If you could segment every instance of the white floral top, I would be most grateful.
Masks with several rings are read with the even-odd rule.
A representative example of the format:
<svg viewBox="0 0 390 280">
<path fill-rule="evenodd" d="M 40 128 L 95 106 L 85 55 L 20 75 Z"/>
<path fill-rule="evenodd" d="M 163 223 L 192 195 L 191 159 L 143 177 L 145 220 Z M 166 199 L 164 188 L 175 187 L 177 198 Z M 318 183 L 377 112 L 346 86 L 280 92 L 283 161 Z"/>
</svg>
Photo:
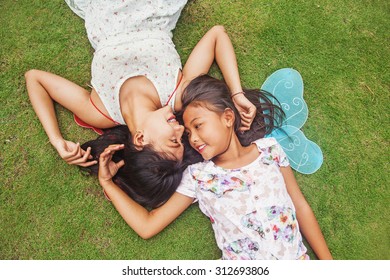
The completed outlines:
<svg viewBox="0 0 390 280">
<path fill-rule="evenodd" d="M 299 229 L 294 206 L 286 188 L 283 177 L 280 171 L 280 167 L 288 166 L 289 162 L 283 150 L 274 138 L 264 138 L 254 142 L 257 146 L 260 153 L 259 157 L 252 163 L 242 168 L 229 170 L 217 166 L 211 161 L 206 161 L 189 166 L 184 173 L 182 182 L 177 191 L 182 194 L 194 198 L 199 201 L 199 206 L 202 212 L 210 218 L 218 246 L 222 251 L 222 259 L 300 259 L 306 252 Z"/>
<path fill-rule="evenodd" d="M 125 123 L 120 110 L 119 91 L 122 85 L 129 77 L 144 76 L 151 81 L 159 94 L 162 105 L 166 105 L 169 99 L 171 107 L 174 102 L 174 97 L 170 98 L 176 86 L 178 74 L 181 67 L 181 60 L 172 41 L 172 31 L 175 27 L 181 11 L 188 0 L 152 0 L 148 1 L 142 0 L 66 0 L 71 9 L 84 19 L 88 37 L 95 51 L 91 67 L 92 77 L 91 83 L 97 92 L 113 120 L 124 125 Z"/>
</svg>

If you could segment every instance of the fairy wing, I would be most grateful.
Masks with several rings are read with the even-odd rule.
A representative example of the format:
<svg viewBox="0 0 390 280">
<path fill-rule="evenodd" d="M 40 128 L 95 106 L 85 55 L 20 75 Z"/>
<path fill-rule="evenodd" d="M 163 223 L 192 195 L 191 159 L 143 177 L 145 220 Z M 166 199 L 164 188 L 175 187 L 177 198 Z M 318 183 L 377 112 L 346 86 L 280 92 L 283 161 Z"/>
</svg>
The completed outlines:
<svg viewBox="0 0 390 280">
<path fill-rule="evenodd" d="M 280 129 L 275 129 L 265 137 L 274 137 L 282 147 L 288 158 L 290 163 L 291 167 L 297 171 L 304 174 L 311 174 L 318 170 L 321 166 L 323 161 L 323 155 L 321 150 L 319 146 L 315 143 L 307 138 L 302 131 L 298 128 L 294 126 L 287 125 L 283 125 Z"/>
<path fill-rule="evenodd" d="M 279 102 L 286 116 L 282 124 L 294 126 L 298 128 L 301 128 L 308 118 L 308 109 L 306 103 L 303 98 L 303 92 L 304 90 L 302 78 L 298 71 L 290 68 L 285 68 L 276 71 L 268 77 L 260 88 L 271 93 Z"/>
<path fill-rule="evenodd" d="M 319 146 L 314 142 L 309 140 L 300 129 L 306 121 L 308 116 L 308 109 L 306 103 L 303 98 L 303 81 L 301 76 L 298 71 L 290 68 L 285 68 L 276 71 L 268 77 L 261 87 L 261 89 L 268 91 L 278 100 L 286 116 L 280 128 L 274 130 L 265 137 L 274 137 L 283 148 L 289 159 L 291 167 L 297 171 L 304 174 L 311 174 L 318 170 L 322 164 L 323 160 L 323 155 Z M 276 105 L 277 100 L 273 100 Z"/>
</svg>

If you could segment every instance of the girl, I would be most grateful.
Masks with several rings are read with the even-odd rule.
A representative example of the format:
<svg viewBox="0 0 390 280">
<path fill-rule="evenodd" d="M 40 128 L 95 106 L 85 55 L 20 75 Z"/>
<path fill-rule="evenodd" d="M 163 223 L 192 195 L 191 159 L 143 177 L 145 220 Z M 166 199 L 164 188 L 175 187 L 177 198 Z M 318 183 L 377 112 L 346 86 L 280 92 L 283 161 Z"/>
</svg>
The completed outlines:
<svg viewBox="0 0 390 280">
<path fill-rule="evenodd" d="M 183 146 L 180 141 L 184 128 L 177 122 L 173 112 L 182 109 L 181 96 L 184 88 L 192 78 L 207 72 L 215 58 L 233 94 L 241 91 L 235 54 L 229 38 L 221 26 L 213 27 L 197 44 L 182 71 L 179 56 L 172 41 L 172 32 L 183 8 L 187 1 L 143 1 L 129 0 L 125 1 L 82 0 L 78 1 L 67 1 L 74 11 L 85 19 L 85 24 L 88 37 L 95 51 L 91 67 L 92 75 L 91 83 L 93 87 L 91 93 L 79 86 L 59 76 L 39 70 L 30 70 L 25 75 L 28 93 L 33 107 L 51 143 L 66 163 L 87 167 L 97 163 L 90 155 L 91 149 L 87 147 L 82 149 L 79 144 L 64 139 L 59 129 L 52 101 L 57 102 L 74 113 L 78 123 L 93 127 L 95 131 L 114 127 L 118 125 L 126 125 L 130 131 L 132 142 L 141 156 L 145 147 L 150 147 L 165 160 L 180 161 L 183 156 Z M 243 117 L 242 130 L 248 129 L 255 113 L 255 108 L 244 96 L 240 95 L 233 100 Z"/>
<path fill-rule="evenodd" d="M 153 147 L 145 146 L 141 155 L 132 141 L 128 130 L 124 125 L 107 131 L 95 140 L 90 141 L 82 145 L 82 148 L 92 147 L 91 154 L 94 160 L 98 160 L 100 155 L 108 145 L 116 143 L 124 143 L 124 149 L 114 155 L 113 161 L 117 162 L 124 158 L 126 162 L 126 166 L 120 169 L 114 180 L 117 185 L 135 201 L 143 206 L 150 208 L 155 208 L 167 201 L 175 192 L 182 178 L 182 173 L 187 165 L 201 161 L 202 157 L 189 146 L 187 141 L 182 142 L 186 145 L 185 151 L 184 162 L 173 161 L 165 158 L 154 151 Z M 248 145 L 255 139 L 261 138 L 272 130 L 274 123 L 281 123 L 282 113 L 279 107 L 274 106 L 271 101 L 265 93 L 260 96 L 257 91 L 249 91 L 247 95 L 249 100 L 259 108 L 256 112 L 256 117 L 250 130 L 238 134 L 240 140 L 243 145 Z M 223 82 L 219 82 L 214 79 L 205 77 L 201 78 L 197 78 L 192 87 L 196 87 L 200 91 L 210 91 L 211 89 L 220 92 L 226 96 L 229 96 L 230 92 Z M 88 171 L 93 174 L 98 174 L 98 165 L 88 166 Z M 278 121 L 273 119 L 273 116 L 278 117 Z M 237 94 L 232 98 L 235 98 L 242 94 Z M 261 113 L 268 110 L 269 114 Z M 177 117 L 181 118 L 180 112 Z M 259 98 L 263 99 L 261 104 Z M 105 192 L 106 198 L 109 198 Z"/>
<path fill-rule="evenodd" d="M 124 194 L 112 180 L 112 176 L 125 164 L 122 160 L 116 163 L 110 159 L 115 152 L 123 149 L 123 145 L 111 145 L 100 155 L 99 182 L 111 198 L 114 205 L 129 225 L 143 238 L 149 238 L 161 231 L 195 201 L 199 201 L 199 206 L 203 213 L 209 217 L 213 227 L 217 243 L 222 252 L 222 259 L 308 259 L 307 251 L 302 241 L 301 231 L 319 259 L 332 259 L 331 255 L 316 219 L 311 209 L 300 190 L 282 148 L 273 138 L 261 138 L 246 146 L 241 144 L 237 134 L 240 118 L 230 98 L 226 93 L 229 89 L 223 82 L 203 76 L 192 80 L 185 91 L 183 99 L 183 119 L 190 146 L 201 155 L 203 161 L 189 166 L 184 172 L 182 181 L 175 194 L 162 206 L 149 212 Z M 273 125 L 272 118 L 268 121 L 262 123 Z M 264 108 L 258 107 L 258 111 L 263 112 Z"/>
</svg>

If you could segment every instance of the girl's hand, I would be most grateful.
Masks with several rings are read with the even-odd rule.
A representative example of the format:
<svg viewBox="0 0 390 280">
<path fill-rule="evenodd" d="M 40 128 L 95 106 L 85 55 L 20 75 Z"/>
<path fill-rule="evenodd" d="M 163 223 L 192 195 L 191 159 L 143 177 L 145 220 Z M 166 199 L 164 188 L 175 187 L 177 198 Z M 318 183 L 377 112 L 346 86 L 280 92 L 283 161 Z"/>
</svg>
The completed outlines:
<svg viewBox="0 0 390 280">
<path fill-rule="evenodd" d="M 93 158 L 92 157 L 90 153 L 91 153 L 91 149 L 89 146 L 86 151 L 82 149 L 81 150 L 80 143 L 76 143 L 62 139 L 53 143 L 53 145 L 58 152 L 62 159 L 64 159 L 68 164 L 82 166 L 82 167 L 86 167 L 91 166 L 97 163 L 97 161 L 96 160 L 92 161 L 88 161 Z"/>
<path fill-rule="evenodd" d="M 123 160 L 122 160 L 117 163 L 116 164 L 113 160 L 112 162 L 112 157 L 115 152 L 119 150 L 124 149 L 124 144 L 114 144 L 116 145 L 111 145 L 106 148 L 100 155 L 99 162 L 99 168 L 98 175 L 99 181 L 102 186 L 107 182 L 111 181 L 118 171 L 125 164 Z"/>
<path fill-rule="evenodd" d="M 256 115 L 256 108 L 253 104 L 253 103 L 248 100 L 244 94 L 237 94 L 232 97 L 234 104 L 238 111 L 240 115 L 241 119 L 241 125 L 239 129 L 241 131 L 245 131 L 249 130 L 252 123 Z"/>
</svg>

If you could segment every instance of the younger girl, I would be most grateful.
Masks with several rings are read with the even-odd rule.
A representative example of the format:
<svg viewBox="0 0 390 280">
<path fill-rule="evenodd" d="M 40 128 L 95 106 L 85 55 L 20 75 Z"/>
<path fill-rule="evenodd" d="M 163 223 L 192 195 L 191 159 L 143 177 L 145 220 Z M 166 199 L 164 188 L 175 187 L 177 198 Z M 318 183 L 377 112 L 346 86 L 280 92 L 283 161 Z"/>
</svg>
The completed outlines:
<svg viewBox="0 0 390 280">
<path fill-rule="evenodd" d="M 316 219 L 311 209 L 300 190 L 288 161 L 280 145 L 272 138 L 262 138 L 245 147 L 241 144 L 236 133 L 236 129 L 240 121 L 230 97 L 224 94 L 226 89 L 216 90 L 222 83 L 218 81 L 211 82 L 210 78 L 200 77 L 192 81 L 187 88 L 183 100 L 184 109 L 183 117 L 189 143 L 205 160 L 190 166 L 184 172 L 182 181 L 175 194 L 162 206 L 150 212 L 133 201 L 113 183 L 112 177 L 125 162 L 114 163 L 111 158 L 115 152 L 122 149 L 124 145 L 111 145 L 100 156 L 99 182 L 111 198 L 114 205 L 129 225 L 143 238 L 149 238 L 161 231 L 195 201 L 199 201 L 199 206 L 203 213 L 209 217 L 213 227 L 217 243 L 222 252 L 222 259 L 308 259 L 307 251 L 302 241 L 301 231 L 319 259 L 333 259 Z"/>
</svg>

